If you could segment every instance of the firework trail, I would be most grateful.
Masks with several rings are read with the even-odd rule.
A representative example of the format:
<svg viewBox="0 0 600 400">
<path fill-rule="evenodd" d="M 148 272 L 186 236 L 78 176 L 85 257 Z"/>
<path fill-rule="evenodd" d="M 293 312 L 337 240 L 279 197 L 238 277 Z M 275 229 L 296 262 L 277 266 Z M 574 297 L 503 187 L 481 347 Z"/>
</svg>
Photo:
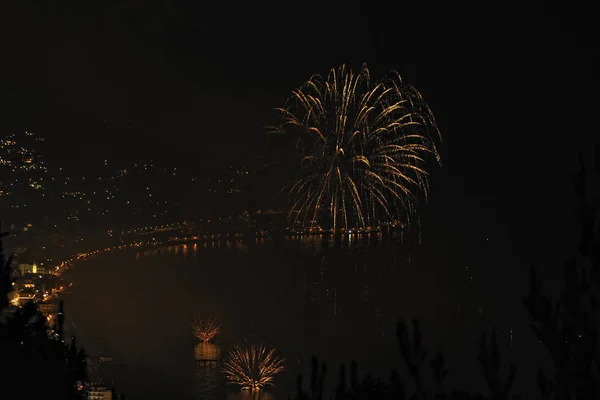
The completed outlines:
<svg viewBox="0 0 600 400">
<path fill-rule="evenodd" d="M 240 385 L 242 390 L 251 390 L 256 391 L 268 386 L 273 386 L 272 382 L 275 375 L 284 370 L 284 360 L 275 356 L 275 349 L 268 350 L 265 345 L 253 346 L 235 346 L 226 359 L 224 363 L 223 371 L 228 382 L 234 384 Z"/>
<path fill-rule="evenodd" d="M 345 66 L 330 71 L 326 79 L 316 74 L 295 91 L 283 108 L 278 108 L 278 125 L 271 128 L 269 134 L 280 134 L 294 139 L 295 153 L 299 155 L 299 176 L 286 187 L 291 203 L 290 216 L 294 223 L 311 224 L 323 224 L 336 230 L 340 228 L 378 226 L 383 223 L 404 219 L 406 223 L 415 212 L 415 205 L 419 192 L 427 196 L 428 186 L 427 160 L 432 157 L 439 163 L 440 159 L 435 143 L 437 139 L 441 139 L 433 114 L 419 92 L 412 86 L 404 83 L 398 73 L 393 72 L 381 82 L 371 82 L 369 71 L 364 64 L 357 74 Z"/>
</svg>

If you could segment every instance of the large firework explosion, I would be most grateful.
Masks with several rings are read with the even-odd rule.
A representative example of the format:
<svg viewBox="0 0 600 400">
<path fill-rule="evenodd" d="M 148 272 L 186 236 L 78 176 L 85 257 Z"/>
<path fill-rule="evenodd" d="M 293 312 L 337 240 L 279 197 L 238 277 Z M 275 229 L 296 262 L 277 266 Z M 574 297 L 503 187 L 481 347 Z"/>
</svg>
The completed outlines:
<svg viewBox="0 0 600 400">
<path fill-rule="evenodd" d="M 208 342 L 212 339 L 219 333 L 220 327 L 214 319 L 208 319 L 202 320 L 198 314 L 196 314 L 191 324 L 193 330 L 194 336 L 203 342 Z"/>
<path fill-rule="evenodd" d="M 251 390 L 256 391 L 268 386 L 273 386 L 272 382 L 275 375 L 284 370 L 284 359 L 280 358 L 275 355 L 275 349 L 268 350 L 265 345 L 255 346 L 242 346 L 236 345 L 226 358 L 223 369 L 225 376 L 229 383 L 240 385 L 242 390 Z"/>
<path fill-rule="evenodd" d="M 415 211 L 414 206 L 419 193 L 423 192 L 427 196 L 428 184 L 426 162 L 432 155 L 439 164 L 440 159 L 435 143 L 440 136 L 433 114 L 419 92 L 413 86 L 403 83 L 399 73 L 393 72 L 381 82 L 371 82 L 369 70 L 364 65 L 357 75 L 345 66 L 330 70 L 326 80 L 317 74 L 294 91 L 284 108 L 277 108 L 280 123 L 269 132 L 282 134 L 294 138 L 295 148 L 300 156 L 300 175 L 287 188 L 291 202 L 290 217 L 294 223 L 321 224 L 336 229 L 340 228 L 378 226 L 383 223 L 404 219 L 407 223 Z"/>
</svg>

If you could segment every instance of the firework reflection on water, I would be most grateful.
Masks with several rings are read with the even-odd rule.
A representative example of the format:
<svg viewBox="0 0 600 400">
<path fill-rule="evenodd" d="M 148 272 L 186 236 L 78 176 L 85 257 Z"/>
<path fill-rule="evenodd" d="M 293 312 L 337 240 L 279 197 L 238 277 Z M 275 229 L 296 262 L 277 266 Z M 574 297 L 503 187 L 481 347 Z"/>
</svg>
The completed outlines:
<svg viewBox="0 0 600 400">
<path fill-rule="evenodd" d="M 227 394 L 227 400 L 276 400 L 273 394 L 266 391 L 255 391 L 245 390 L 238 392 L 231 392 Z"/>
<path fill-rule="evenodd" d="M 210 363 L 196 363 L 195 377 L 196 399 L 203 400 L 215 400 L 222 397 L 221 393 L 224 393 L 224 380 L 221 371 L 222 366 L 218 363 Z M 196 360 L 219 360 L 221 356 L 221 349 L 217 345 L 206 342 L 202 342 L 195 345 L 194 350 L 194 355 Z"/>
</svg>

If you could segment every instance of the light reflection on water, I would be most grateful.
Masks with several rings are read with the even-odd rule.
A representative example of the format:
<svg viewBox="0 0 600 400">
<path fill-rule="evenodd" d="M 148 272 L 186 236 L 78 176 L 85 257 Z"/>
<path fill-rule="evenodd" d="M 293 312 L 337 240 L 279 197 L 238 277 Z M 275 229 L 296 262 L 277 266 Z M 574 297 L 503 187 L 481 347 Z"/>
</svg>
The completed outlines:
<svg viewBox="0 0 600 400">
<path fill-rule="evenodd" d="M 195 383 L 196 399 L 201 400 L 214 400 L 218 398 L 224 384 L 220 364 L 211 362 L 204 362 L 204 360 L 220 360 L 221 356 L 221 350 L 219 346 L 211 343 L 197 343 L 194 348 L 194 352 L 195 360 L 199 360 L 202 362 L 196 362 L 195 379 Z"/>
<path fill-rule="evenodd" d="M 216 400 L 225 397 L 229 400 L 275 400 L 274 395 L 267 390 L 258 392 L 246 391 L 238 391 L 232 388 L 228 392 L 226 389 L 226 383 L 222 373 L 222 364 L 209 361 L 207 360 L 220 360 L 224 354 L 220 346 L 212 343 L 199 343 L 194 346 L 194 352 L 195 360 L 200 361 L 196 363 L 195 378 L 195 399 L 200 400 Z"/>
<path fill-rule="evenodd" d="M 273 400 L 276 398 L 270 392 L 266 391 L 255 392 L 249 391 L 243 391 L 239 392 L 231 392 L 227 394 L 227 400 Z"/>
<path fill-rule="evenodd" d="M 221 356 L 221 351 L 220 347 L 212 343 L 204 342 L 200 342 L 194 346 L 194 352 L 195 360 L 220 360 Z"/>
<path fill-rule="evenodd" d="M 123 329 L 126 337 L 131 337 L 132 347 L 121 349 L 124 356 L 135 352 L 135 346 L 142 341 L 155 353 L 156 361 L 143 359 L 148 350 L 139 350 L 136 356 L 144 360 L 131 368 L 149 365 L 160 374 L 168 368 L 182 368 L 172 374 L 190 374 L 191 399 L 252 398 L 252 393 L 227 393 L 220 365 L 190 365 L 190 350 L 193 345 L 196 359 L 222 349 L 218 345 L 194 344 L 188 322 L 193 310 L 200 306 L 207 315 L 215 315 L 223 324 L 222 332 L 227 343 L 244 339 L 271 344 L 287 359 L 286 372 L 277 378 L 277 387 L 270 393 L 261 393 L 261 400 L 274 397 L 285 398 L 294 391 L 297 373 L 309 374 L 310 357 L 314 354 L 330 362 L 333 385 L 339 363 L 357 359 L 360 367 L 371 370 L 397 367 L 397 346 L 394 336 L 394 326 L 398 316 L 421 317 L 425 341 L 445 344 L 442 350 L 452 366 L 459 359 L 467 359 L 475 369 L 464 376 L 479 374 L 476 355 L 463 353 L 464 344 L 471 352 L 482 330 L 491 328 L 492 322 L 499 327 L 499 340 L 510 346 L 523 346 L 512 333 L 514 322 L 505 323 L 479 303 L 469 271 L 450 267 L 457 263 L 452 253 L 406 247 L 393 235 L 373 234 L 338 238 L 318 236 L 280 239 L 279 243 L 261 238 L 243 241 L 174 245 L 142 252 L 128 259 L 125 254 L 107 263 L 108 258 L 99 260 L 96 274 L 76 296 L 89 298 L 88 304 L 83 300 L 80 314 L 98 315 L 98 326 L 106 331 L 98 335 L 110 337 L 115 329 Z M 146 322 L 157 316 L 169 327 L 143 339 L 133 338 L 134 329 L 151 331 L 152 325 Z M 107 285 L 111 285 L 111 296 L 106 299 L 108 312 L 88 310 L 98 298 L 106 295 Z M 155 336 L 175 350 L 185 344 L 188 355 L 179 358 L 168 352 Z M 112 337 L 112 344 L 119 344 L 126 339 Z M 112 273 L 102 273 L 112 265 L 117 264 Z"/>
</svg>

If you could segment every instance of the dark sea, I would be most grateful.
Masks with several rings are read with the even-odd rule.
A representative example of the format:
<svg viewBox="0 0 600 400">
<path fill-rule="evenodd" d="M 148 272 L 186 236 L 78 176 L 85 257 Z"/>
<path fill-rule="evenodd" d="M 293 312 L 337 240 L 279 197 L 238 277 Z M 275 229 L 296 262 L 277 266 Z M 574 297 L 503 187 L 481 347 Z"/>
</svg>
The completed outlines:
<svg viewBox="0 0 600 400">
<path fill-rule="evenodd" d="M 438 245 L 423 243 L 407 243 L 399 235 L 349 236 L 339 242 L 317 236 L 292 239 L 205 243 L 169 246 L 150 250 L 115 253 L 81 262 L 68 272 L 74 291 L 65 301 L 68 328 L 86 348 L 91 360 L 91 375 L 126 394 L 128 399 L 228 399 L 253 397 L 225 383 L 220 365 L 204 365 L 194 360 L 206 358 L 223 358 L 234 344 L 242 342 L 268 345 L 276 348 L 279 356 L 285 358 L 285 371 L 276 377 L 275 386 L 261 393 L 260 399 L 286 399 L 297 392 L 296 379 L 300 373 L 308 386 L 312 355 L 328 363 L 327 391 L 337 386 L 340 365 L 357 360 L 359 373 L 370 372 L 385 379 L 393 368 L 407 374 L 398 347 L 395 332 L 397 320 L 418 318 L 430 356 L 438 349 L 444 354 L 448 370 L 447 387 L 485 393 L 487 389 L 477 357 L 481 332 L 496 329 L 506 372 L 511 361 L 519 365 L 514 390 L 528 398 L 534 394 L 537 366 L 549 360 L 544 349 L 531 334 L 525 309 L 520 304 L 522 293 L 514 293 L 514 301 L 506 302 L 511 293 L 499 297 L 494 282 L 478 280 L 468 265 L 461 265 L 451 251 L 440 252 Z M 193 335 L 190 323 L 195 314 L 216 319 L 221 325 L 221 332 L 211 344 L 200 344 Z M 407 377 L 406 385 L 412 389 L 412 382 Z"/>
</svg>

